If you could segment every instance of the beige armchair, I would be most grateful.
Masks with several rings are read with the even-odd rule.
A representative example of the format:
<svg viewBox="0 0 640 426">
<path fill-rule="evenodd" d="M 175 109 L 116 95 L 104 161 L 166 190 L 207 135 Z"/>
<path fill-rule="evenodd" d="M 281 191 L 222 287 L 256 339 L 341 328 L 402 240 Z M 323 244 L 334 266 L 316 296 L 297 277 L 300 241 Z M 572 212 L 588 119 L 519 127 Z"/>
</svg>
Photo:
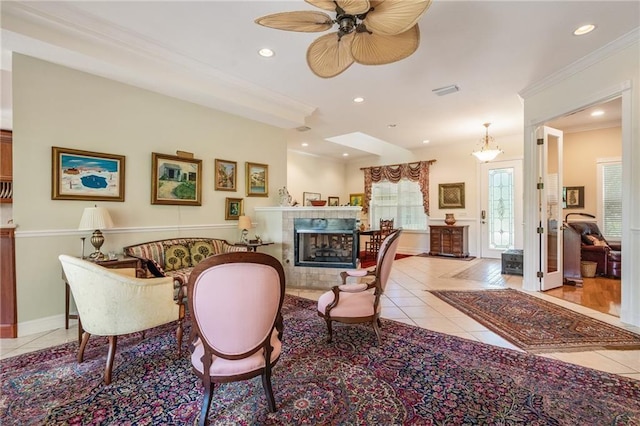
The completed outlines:
<svg viewBox="0 0 640 426">
<path fill-rule="evenodd" d="M 182 323 L 185 308 L 173 300 L 173 278 L 169 277 L 144 279 L 124 275 L 112 270 L 78 258 L 61 254 L 59 258 L 75 301 L 84 331 L 78 353 L 78 363 L 82 362 L 85 348 L 91 335 L 109 336 L 109 347 L 104 376 L 104 384 L 110 383 L 117 342 L 117 336 L 146 330 L 161 325 L 177 321 L 177 329 L 176 334 L 179 354 L 183 335 Z"/>
</svg>

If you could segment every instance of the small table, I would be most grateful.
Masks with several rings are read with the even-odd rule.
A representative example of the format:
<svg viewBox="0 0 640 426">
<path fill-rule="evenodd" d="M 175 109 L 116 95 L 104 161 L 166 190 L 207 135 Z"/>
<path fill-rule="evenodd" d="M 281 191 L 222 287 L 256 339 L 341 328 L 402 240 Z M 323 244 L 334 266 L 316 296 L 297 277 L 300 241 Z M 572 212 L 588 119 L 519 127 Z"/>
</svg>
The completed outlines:
<svg viewBox="0 0 640 426">
<path fill-rule="evenodd" d="M 120 255 L 116 259 L 112 260 L 108 259 L 92 262 L 103 267 L 111 269 L 135 268 L 137 272 L 139 268 L 139 259 L 137 258 Z M 69 319 L 78 319 L 78 341 L 81 342 L 83 331 L 79 315 L 73 314 L 69 314 L 70 298 L 70 288 L 66 277 L 62 269 L 62 278 L 65 283 L 65 329 L 69 329 Z"/>
<path fill-rule="evenodd" d="M 238 243 L 234 244 L 234 246 L 238 246 L 247 247 L 247 251 L 253 252 L 257 252 L 257 248 L 262 246 L 266 246 L 274 244 L 274 242 L 262 242 L 258 243 L 252 242 L 248 242 L 250 243 Z"/>
</svg>

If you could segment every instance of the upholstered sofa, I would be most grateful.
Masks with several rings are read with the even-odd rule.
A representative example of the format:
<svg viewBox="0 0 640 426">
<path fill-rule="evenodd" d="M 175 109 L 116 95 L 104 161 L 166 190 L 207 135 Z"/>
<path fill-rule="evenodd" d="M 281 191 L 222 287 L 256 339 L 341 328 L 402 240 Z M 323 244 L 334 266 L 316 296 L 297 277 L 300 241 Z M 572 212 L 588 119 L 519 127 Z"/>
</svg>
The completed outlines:
<svg viewBox="0 0 640 426">
<path fill-rule="evenodd" d="M 621 274 L 621 245 L 618 243 L 608 242 L 601 233 L 596 223 L 587 221 L 574 221 L 567 223 L 569 227 L 579 234 L 581 239 L 580 252 L 582 261 L 591 261 L 597 263 L 596 274 L 620 278 Z"/>
<path fill-rule="evenodd" d="M 151 277 L 160 277 L 169 276 L 174 278 L 174 294 L 177 298 L 180 288 L 186 286 L 192 270 L 199 262 L 208 257 L 216 254 L 247 250 L 247 246 L 235 246 L 222 239 L 195 237 L 191 238 L 182 238 L 158 240 L 128 246 L 123 248 L 124 254 L 141 260 L 142 274 Z M 186 287 L 182 293 L 186 297 Z"/>
</svg>

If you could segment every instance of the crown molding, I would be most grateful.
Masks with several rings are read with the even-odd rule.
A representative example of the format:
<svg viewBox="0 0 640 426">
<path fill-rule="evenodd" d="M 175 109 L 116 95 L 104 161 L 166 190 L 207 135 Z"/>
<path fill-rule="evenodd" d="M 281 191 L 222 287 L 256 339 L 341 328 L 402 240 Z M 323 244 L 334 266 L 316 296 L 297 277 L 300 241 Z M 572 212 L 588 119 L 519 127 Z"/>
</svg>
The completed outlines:
<svg viewBox="0 0 640 426">
<path fill-rule="evenodd" d="M 584 70 L 610 56 L 632 45 L 640 43 L 640 28 L 637 28 L 609 43 L 567 66 L 535 83 L 528 86 L 518 93 L 521 98 L 526 99 L 543 91 L 555 85 L 573 75 Z"/>
<path fill-rule="evenodd" d="M 219 71 L 210 65 L 173 49 L 135 32 L 115 25 L 94 15 L 87 14 L 72 6 L 55 2 L 6 2 L 3 6 L 3 47 L 13 51 L 56 63 L 62 63 L 55 58 L 62 54 L 66 59 L 62 65 L 159 93 L 283 128 L 294 128 L 305 124 L 305 120 L 315 111 L 316 107 L 298 101 Z"/>
</svg>

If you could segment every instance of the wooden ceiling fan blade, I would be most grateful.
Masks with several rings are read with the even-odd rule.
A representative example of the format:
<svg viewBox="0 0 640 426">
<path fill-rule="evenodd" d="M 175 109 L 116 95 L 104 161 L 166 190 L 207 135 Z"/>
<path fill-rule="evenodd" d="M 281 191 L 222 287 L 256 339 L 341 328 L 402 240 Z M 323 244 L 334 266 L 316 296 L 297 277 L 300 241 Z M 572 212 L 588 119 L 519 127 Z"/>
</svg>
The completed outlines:
<svg viewBox="0 0 640 426">
<path fill-rule="evenodd" d="M 381 1 L 372 1 L 371 5 L 374 9 L 366 15 L 364 22 L 367 29 L 377 34 L 392 35 L 403 33 L 415 25 L 431 4 L 432 0 L 383 0 Z"/>
<path fill-rule="evenodd" d="M 417 23 L 413 27 L 403 33 L 392 35 L 372 34 L 365 32 L 359 32 L 355 34 L 351 47 L 351 52 L 355 61 L 361 64 L 368 65 L 380 65 L 395 62 L 403 59 L 409 56 L 415 52 L 419 45 L 420 35 Z"/>
<path fill-rule="evenodd" d="M 309 66 L 313 73 L 322 78 L 331 78 L 341 73 L 353 64 L 354 60 L 351 54 L 352 41 L 354 40 L 353 33 L 344 36 L 340 39 L 337 32 L 318 37 L 309 47 L 307 51 L 307 61 Z"/>
<path fill-rule="evenodd" d="M 256 19 L 255 23 L 266 27 L 288 31 L 307 32 L 320 32 L 328 30 L 333 26 L 333 22 L 330 16 L 322 12 L 314 11 L 295 11 L 293 12 L 285 12 L 268 15 Z"/>
<path fill-rule="evenodd" d="M 345 11 L 345 13 L 353 15 L 360 14 L 367 12 L 370 8 L 369 0 L 336 0 L 335 2 L 332 0 L 304 0 L 308 3 L 324 10 L 332 11 L 336 11 L 336 4 Z"/>
</svg>

